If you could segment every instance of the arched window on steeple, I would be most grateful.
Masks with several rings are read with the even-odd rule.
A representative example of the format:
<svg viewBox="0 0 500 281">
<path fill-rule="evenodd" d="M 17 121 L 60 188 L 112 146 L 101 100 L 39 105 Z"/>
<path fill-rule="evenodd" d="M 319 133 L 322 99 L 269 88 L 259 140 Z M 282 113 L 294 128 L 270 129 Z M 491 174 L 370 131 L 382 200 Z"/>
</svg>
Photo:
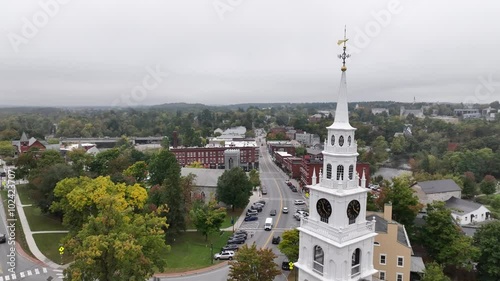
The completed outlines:
<svg viewBox="0 0 500 281">
<path fill-rule="evenodd" d="M 331 145 L 334 146 L 335 144 L 335 135 L 332 135 L 331 138 Z"/>
<path fill-rule="evenodd" d="M 327 164 L 327 169 L 326 167 L 327 173 L 327 179 L 331 179 L 332 177 L 332 166 L 331 164 Z"/>
<path fill-rule="evenodd" d="M 338 165 L 337 168 L 337 180 L 344 180 L 344 166 L 342 165 Z"/>
<path fill-rule="evenodd" d="M 361 251 L 358 247 L 353 253 L 352 257 L 351 268 L 351 278 L 360 274 L 360 263 Z"/>
<path fill-rule="evenodd" d="M 321 275 L 323 275 L 324 259 L 324 253 L 321 247 L 316 245 L 314 248 L 314 253 L 313 270 L 317 273 Z"/>
<path fill-rule="evenodd" d="M 338 143 L 339 141 L 339 146 L 341 146 L 341 148 L 344 144 L 344 136 L 340 136 L 339 139 Z"/>
<path fill-rule="evenodd" d="M 354 171 L 353 165 L 350 165 L 349 168 L 349 180 L 352 180 L 353 178 L 353 169 Z"/>
<path fill-rule="evenodd" d="M 352 141 L 352 140 L 351 136 L 348 136 L 348 145 L 350 148 Z"/>
</svg>

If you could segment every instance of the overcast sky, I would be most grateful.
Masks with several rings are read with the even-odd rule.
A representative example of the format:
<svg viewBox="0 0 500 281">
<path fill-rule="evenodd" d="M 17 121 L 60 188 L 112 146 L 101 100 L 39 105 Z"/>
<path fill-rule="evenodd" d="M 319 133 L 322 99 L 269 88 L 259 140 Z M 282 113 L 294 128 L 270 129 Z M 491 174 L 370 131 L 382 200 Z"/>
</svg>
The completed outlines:
<svg viewBox="0 0 500 281">
<path fill-rule="evenodd" d="M 344 25 L 347 25 L 348 51 L 352 56 L 347 60 L 349 101 L 368 101 L 391 100 L 395 101 L 487 103 L 500 99 L 500 0 L 458 0 L 382 0 L 351 1 L 323 0 L 45 0 L 34 1 L 2 0 L 0 4 L 0 105 L 63 106 L 98 105 L 134 106 L 178 102 L 213 104 L 228 104 L 254 102 L 335 102 L 339 83 L 341 62 L 336 56 L 342 52 L 336 41 L 343 38 Z"/>
</svg>

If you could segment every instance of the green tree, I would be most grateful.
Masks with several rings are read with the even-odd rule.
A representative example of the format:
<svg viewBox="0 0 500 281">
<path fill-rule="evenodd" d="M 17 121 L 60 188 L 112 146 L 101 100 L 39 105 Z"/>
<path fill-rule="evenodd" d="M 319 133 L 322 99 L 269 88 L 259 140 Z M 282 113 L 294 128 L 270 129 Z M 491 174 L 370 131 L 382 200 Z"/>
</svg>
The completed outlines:
<svg viewBox="0 0 500 281">
<path fill-rule="evenodd" d="M 178 182 L 180 175 L 180 168 L 178 164 L 174 154 L 170 151 L 166 149 L 163 149 L 156 153 L 152 156 L 148 165 L 150 179 L 149 181 L 150 185 L 162 185 L 167 179 L 170 181 Z"/>
<path fill-rule="evenodd" d="M 449 279 L 443 272 L 443 267 L 438 264 L 435 262 L 431 262 L 426 265 L 426 269 L 424 271 L 424 275 L 421 281 L 450 281 L 450 277 Z"/>
<path fill-rule="evenodd" d="M 480 276 L 480 280 L 489 281 L 500 280 L 500 221 L 495 221 L 482 226 L 474 235 L 474 244 L 479 248 L 480 252 L 478 260 L 478 271 Z"/>
<path fill-rule="evenodd" d="M 0 141 L 0 157 L 14 157 L 15 153 L 15 151 L 14 146 L 13 146 L 11 141 Z"/>
<path fill-rule="evenodd" d="M 254 188 L 261 185 L 260 177 L 259 173 L 257 169 L 252 169 L 249 173 L 249 180 L 253 188 Z"/>
<path fill-rule="evenodd" d="M 87 221 L 90 216 L 97 217 L 101 202 L 107 195 L 112 195 L 120 199 L 115 206 L 118 211 L 124 211 L 129 208 L 133 210 L 142 210 L 145 204 L 147 197 L 147 193 L 145 189 L 137 184 L 130 186 L 120 183 L 115 183 L 108 177 L 100 177 L 93 179 L 86 177 L 80 177 L 76 178 L 67 178 L 58 182 L 54 190 L 55 199 L 50 208 L 51 212 L 63 212 L 63 223 L 72 233 L 78 232 Z"/>
<path fill-rule="evenodd" d="M 190 212 L 191 219 L 198 232 L 205 236 L 206 241 L 210 233 L 216 232 L 220 231 L 220 228 L 226 216 L 226 212 L 225 208 L 217 206 L 216 202 L 212 200 L 208 204 L 204 204 L 202 201 L 198 201 L 198 203 L 194 204 L 194 208 Z"/>
<path fill-rule="evenodd" d="M 28 186 L 30 190 L 30 194 L 40 209 L 44 213 L 48 213 L 51 205 L 54 200 L 54 190 L 58 182 L 66 178 L 73 177 L 77 175 L 71 167 L 66 164 L 62 163 L 58 163 L 47 167 L 41 167 L 37 169 L 37 173 L 30 177 Z"/>
<path fill-rule="evenodd" d="M 425 218 L 425 225 L 422 227 L 420 239 L 426 248 L 430 256 L 441 265 L 459 267 L 470 266 L 472 261 L 478 253 L 478 249 L 472 246 L 472 238 L 463 235 L 458 227 L 452 219 L 450 210 L 445 207 L 444 202 L 435 201 L 433 204 L 427 204 L 427 215 Z"/>
<path fill-rule="evenodd" d="M 411 229 L 414 225 L 414 221 L 418 213 L 423 207 L 419 202 L 418 198 L 413 189 L 410 188 L 411 178 L 407 176 L 401 176 L 393 178 L 392 185 L 388 185 L 384 186 L 377 202 L 379 209 L 383 210 L 385 203 L 391 203 L 393 212 L 392 215 L 393 219 Z"/>
<path fill-rule="evenodd" d="M 92 155 L 86 153 L 86 150 L 82 148 L 78 149 L 76 149 L 68 152 L 67 155 L 69 162 L 70 163 L 73 170 L 79 175 L 84 175 L 85 172 L 93 159 Z"/>
<path fill-rule="evenodd" d="M 282 235 L 282 239 L 280 243 L 278 245 L 278 249 L 287 257 L 289 261 L 293 261 L 294 262 L 298 260 L 299 254 L 299 232 L 298 230 L 294 228 L 294 229 L 284 231 Z"/>
<path fill-rule="evenodd" d="M 132 165 L 127 168 L 123 173 L 126 177 L 127 176 L 134 178 L 135 182 L 139 183 L 143 182 L 146 178 L 148 172 L 147 168 L 148 169 L 147 165 L 145 161 L 138 161 Z"/>
<path fill-rule="evenodd" d="M 477 190 L 476 183 L 474 175 L 472 172 L 465 172 L 463 178 L 463 184 L 462 197 L 468 199 L 473 198 L 475 194 L 476 196 Z"/>
<path fill-rule="evenodd" d="M 218 180 L 216 192 L 218 200 L 232 206 L 233 212 L 235 208 L 244 208 L 248 203 L 250 197 L 252 193 L 252 185 L 250 182 L 248 177 L 241 167 L 236 167 L 230 170 L 227 170 L 220 176 Z"/>
<path fill-rule="evenodd" d="M 39 149 L 37 148 L 32 148 L 26 152 L 19 155 L 19 156 L 15 161 L 16 171 L 15 178 L 18 179 L 24 179 L 26 178 L 31 174 L 29 173 L 37 167 L 37 160 L 36 158 L 39 153 Z"/>
<path fill-rule="evenodd" d="M 98 280 L 107 281 L 146 280 L 152 276 L 156 270 L 163 271 L 166 265 L 164 255 L 169 249 L 164 240 L 164 230 L 167 226 L 163 218 L 158 217 L 156 213 L 142 214 L 134 213 L 131 208 L 116 208 L 122 205 L 122 198 L 118 195 L 105 194 L 96 205 L 98 211 L 96 216 L 91 216 L 79 232 L 65 243 L 66 247 L 75 258 L 74 262 L 65 270 L 66 280 L 77 281 L 89 281 Z"/>
<path fill-rule="evenodd" d="M 486 175 L 480 184 L 480 188 L 481 192 L 487 195 L 490 195 L 496 192 L 496 187 L 497 183 L 496 179 L 492 176 L 490 175 Z"/>
<path fill-rule="evenodd" d="M 296 158 L 297 157 L 301 157 L 307 154 L 307 149 L 305 147 L 301 146 L 300 146 L 295 149 Z"/>
<path fill-rule="evenodd" d="M 379 163 L 383 162 L 388 159 L 388 154 L 387 150 L 388 148 L 388 144 L 384 137 L 380 136 L 376 138 L 372 144 L 372 149 L 376 162 Z"/>
<path fill-rule="evenodd" d="M 396 155 L 399 155 L 405 152 L 406 140 L 404 136 L 397 136 L 399 137 L 395 137 L 391 143 L 391 152 Z"/>
<path fill-rule="evenodd" d="M 274 280 L 276 276 L 280 275 L 281 271 L 273 261 L 277 257 L 270 248 L 263 248 L 257 249 L 255 243 L 251 246 L 245 245 L 239 249 L 234 260 L 229 262 L 230 268 L 228 281 L 238 281 L 242 280 L 255 281 L 270 281 Z"/>
</svg>

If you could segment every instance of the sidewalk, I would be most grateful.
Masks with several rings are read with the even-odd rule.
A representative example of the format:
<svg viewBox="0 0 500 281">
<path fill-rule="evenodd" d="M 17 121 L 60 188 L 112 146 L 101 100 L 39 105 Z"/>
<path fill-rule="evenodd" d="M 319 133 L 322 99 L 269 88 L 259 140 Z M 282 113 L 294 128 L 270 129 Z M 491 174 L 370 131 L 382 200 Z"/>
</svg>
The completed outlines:
<svg viewBox="0 0 500 281">
<path fill-rule="evenodd" d="M 262 199 L 261 195 L 259 190 L 255 191 L 252 192 L 254 193 L 250 196 L 249 200 L 249 203 L 243 211 L 242 215 L 239 216 L 238 220 L 234 222 L 234 229 L 236 230 L 240 227 L 243 222 L 245 217 L 243 214 L 246 210 L 250 208 L 252 204 Z M 220 230 L 224 231 L 233 231 L 233 226 L 230 226 L 230 227 L 223 229 Z"/>
<path fill-rule="evenodd" d="M 33 237 L 33 233 L 53 233 L 53 231 L 42 231 L 32 232 L 29 226 L 24 210 L 23 206 L 20 200 L 18 195 L 15 199 L 16 201 L 16 209 L 18 217 L 21 222 L 21 224 L 25 237 L 26 241 L 31 252 L 35 257 L 37 259 L 43 263 L 47 266 L 56 269 L 63 269 L 67 266 L 57 264 L 52 261 L 42 254 L 37 245 Z M 24 250 L 19 252 L 24 253 Z M 16 192 L 17 195 L 17 189 Z"/>
</svg>

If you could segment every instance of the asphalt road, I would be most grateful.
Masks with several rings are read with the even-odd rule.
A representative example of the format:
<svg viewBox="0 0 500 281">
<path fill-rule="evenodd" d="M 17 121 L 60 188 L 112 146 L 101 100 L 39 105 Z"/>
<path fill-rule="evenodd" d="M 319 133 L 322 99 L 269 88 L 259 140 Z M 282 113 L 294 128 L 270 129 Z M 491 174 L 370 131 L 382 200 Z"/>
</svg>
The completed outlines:
<svg viewBox="0 0 500 281">
<path fill-rule="evenodd" d="M 277 245 L 271 244 L 273 236 L 281 236 L 284 231 L 297 227 L 299 223 L 293 216 L 297 208 L 292 202 L 296 199 L 304 199 L 301 193 L 292 192 L 285 182 L 289 178 L 286 174 L 272 162 L 270 154 L 268 153 L 265 145 L 260 147 L 260 155 L 262 156 L 259 161 L 260 167 L 259 171 L 261 182 L 261 186 L 266 187 L 268 193 L 260 198 L 266 201 L 263 211 L 259 213 L 257 221 L 245 222 L 241 224 L 240 229 L 244 229 L 250 233 L 246 242 L 250 245 L 255 242 L 260 247 L 264 247 L 271 248 L 277 256 L 275 262 L 281 267 L 282 262 L 287 258 L 277 249 Z M 203 280 L 226 281 L 230 267 L 226 266 L 212 271 L 199 274 L 177 277 L 164 277 L 159 279 L 163 281 L 190 281 Z M 265 218 L 273 217 L 274 228 L 270 231 L 265 231 L 264 226 Z M 290 271 L 283 271 L 283 273 L 275 278 L 275 281 L 285 281 Z M 288 207 L 289 213 L 284 215 L 282 212 L 283 207 Z M 274 208 L 277 212 L 276 216 L 271 216 L 270 213 Z"/>
<path fill-rule="evenodd" d="M 10 215 L 8 221 L 5 213 L 4 204 L 9 204 L 8 198 L 2 198 L 2 202 L 0 202 L 0 233 L 7 234 L 7 242 L 0 245 L 0 281 L 9 280 L 20 280 L 35 281 L 46 280 L 50 276 L 55 280 L 62 279 L 62 272 L 58 270 L 54 270 L 49 267 L 45 267 L 28 259 L 25 258 L 15 250 L 15 246 L 11 240 L 9 245 L 9 237 L 7 229 L 9 225 L 9 232 L 14 228 L 18 228 L 22 226 L 20 221 L 11 220 Z M 7 166 L 3 168 L 7 170 Z M 15 239 L 15 234 L 12 235 Z"/>
</svg>

